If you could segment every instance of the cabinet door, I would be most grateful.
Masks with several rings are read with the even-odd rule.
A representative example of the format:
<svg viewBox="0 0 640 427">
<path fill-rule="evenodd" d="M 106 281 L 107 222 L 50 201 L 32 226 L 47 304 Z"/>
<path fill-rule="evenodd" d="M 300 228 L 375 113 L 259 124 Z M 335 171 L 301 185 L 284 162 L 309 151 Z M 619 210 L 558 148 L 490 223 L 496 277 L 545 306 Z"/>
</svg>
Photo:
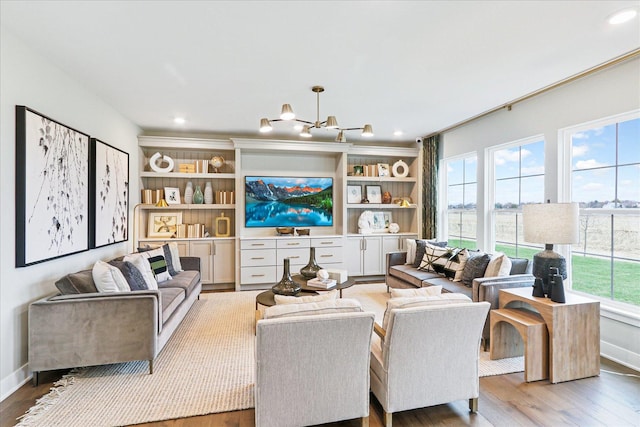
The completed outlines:
<svg viewBox="0 0 640 427">
<path fill-rule="evenodd" d="M 201 279 L 203 284 L 213 284 L 213 273 L 214 269 L 213 262 L 213 242 L 210 240 L 205 240 L 201 241 L 190 241 L 190 256 L 195 256 L 200 258 L 201 270 Z"/>
<path fill-rule="evenodd" d="M 170 241 L 166 241 L 163 243 L 176 243 L 178 250 L 179 254 L 181 257 L 185 256 L 189 256 L 190 252 L 189 251 L 189 242 L 187 241 L 176 241 L 172 240 Z"/>
<path fill-rule="evenodd" d="M 363 275 L 379 275 L 384 273 L 382 258 L 382 238 L 378 236 L 370 236 L 364 238 L 364 243 L 365 245 L 363 253 Z"/>
<path fill-rule="evenodd" d="M 213 243 L 214 247 L 213 266 L 213 280 L 214 284 L 229 283 L 235 283 L 235 242 L 232 240 L 215 240 Z"/>
<path fill-rule="evenodd" d="M 346 246 L 345 262 L 349 276 L 359 276 L 363 275 L 363 249 L 364 245 L 362 237 L 347 237 Z"/>
</svg>

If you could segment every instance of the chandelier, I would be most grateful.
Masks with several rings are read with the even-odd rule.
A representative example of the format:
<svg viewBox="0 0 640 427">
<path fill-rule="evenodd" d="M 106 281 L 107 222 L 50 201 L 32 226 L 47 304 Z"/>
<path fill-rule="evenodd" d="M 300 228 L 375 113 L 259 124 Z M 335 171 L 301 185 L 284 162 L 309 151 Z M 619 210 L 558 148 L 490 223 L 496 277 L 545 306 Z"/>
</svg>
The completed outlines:
<svg viewBox="0 0 640 427">
<path fill-rule="evenodd" d="M 282 107 L 280 118 L 276 119 L 261 118 L 260 123 L 260 132 L 264 133 L 269 132 L 273 129 L 271 122 L 284 121 L 295 121 L 303 124 L 300 136 L 307 138 L 312 137 L 311 130 L 314 128 L 319 129 L 323 128 L 328 129 L 336 129 L 338 132 L 335 142 L 346 142 L 345 131 L 356 130 L 362 130 L 361 136 L 366 137 L 371 137 L 374 135 L 370 124 L 366 124 L 362 127 L 344 128 L 339 127 L 337 120 L 335 116 L 328 116 L 326 120 L 321 122 L 319 114 L 319 96 L 324 90 L 324 86 L 313 86 L 311 90 L 316 93 L 317 103 L 317 112 L 315 121 L 309 121 L 296 118 L 292 108 L 290 104 L 283 104 Z"/>
</svg>

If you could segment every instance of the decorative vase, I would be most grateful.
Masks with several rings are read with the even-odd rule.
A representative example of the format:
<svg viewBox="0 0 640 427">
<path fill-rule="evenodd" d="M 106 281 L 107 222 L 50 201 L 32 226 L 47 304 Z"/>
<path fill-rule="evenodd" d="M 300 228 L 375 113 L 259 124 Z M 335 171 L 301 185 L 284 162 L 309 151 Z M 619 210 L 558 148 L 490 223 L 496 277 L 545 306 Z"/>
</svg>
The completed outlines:
<svg viewBox="0 0 640 427">
<path fill-rule="evenodd" d="M 284 258 L 284 269 L 282 278 L 277 284 L 272 287 L 273 294 L 292 296 L 299 293 L 301 289 L 300 285 L 294 282 L 291 276 L 290 271 L 290 258 Z"/>
<path fill-rule="evenodd" d="M 213 204 L 213 192 L 211 184 L 211 182 L 207 182 L 205 187 L 204 196 L 204 203 L 209 204 Z"/>
<path fill-rule="evenodd" d="M 318 271 L 322 268 L 316 263 L 315 256 L 315 248 L 310 246 L 310 256 L 308 264 L 300 270 L 300 274 L 307 279 L 315 278 Z"/>
<path fill-rule="evenodd" d="M 193 203 L 198 204 L 202 204 L 204 200 L 204 198 L 203 194 L 199 185 L 197 185 L 195 190 L 193 194 Z"/>
<path fill-rule="evenodd" d="M 189 204 L 193 203 L 193 194 L 194 190 L 193 189 L 193 185 L 191 181 L 189 181 L 186 186 L 184 196 L 184 200 L 185 204 Z"/>
</svg>

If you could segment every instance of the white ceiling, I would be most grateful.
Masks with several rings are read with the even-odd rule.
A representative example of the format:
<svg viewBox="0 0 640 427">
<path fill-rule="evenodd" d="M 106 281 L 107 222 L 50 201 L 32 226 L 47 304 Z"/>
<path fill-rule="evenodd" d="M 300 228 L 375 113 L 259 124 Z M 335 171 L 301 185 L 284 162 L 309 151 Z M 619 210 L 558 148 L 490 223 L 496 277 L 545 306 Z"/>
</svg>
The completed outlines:
<svg viewBox="0 0 640 427">
<path fill-rule="evenodd" d="M 319 84 L 327 89 L 320 97 L 320 120 L 334 114 L 342 127 L 358 127 L 372 123 L 376 141 L 408 141 L 446 127 L 640 47 L 640 26 L 637 21 L 613 27 L 606 18 L 622 8 L 640 6 L 638 1 L 193 1 L 0 1 L 0 24 L 143 129 L 257 136 L 260 117 L 277 118 L 283 103 L 290 103 L 300 119 L 316 120 L 316 98 L 310 87 Z M 290 138 L 295 134 L 290 123 L 275 123 L 273 137 Z M 336 132 L 316 129 L 313 140 L 333 140 Z M 184 116 L 188 122 L 180 127 L 173 123 L 174 116 Z M 357 130 L 346 133 L 349 141 L 360 140 Z M 402 136 L 393 136 L 395 129 L 404 131 Z"/>
</svg>

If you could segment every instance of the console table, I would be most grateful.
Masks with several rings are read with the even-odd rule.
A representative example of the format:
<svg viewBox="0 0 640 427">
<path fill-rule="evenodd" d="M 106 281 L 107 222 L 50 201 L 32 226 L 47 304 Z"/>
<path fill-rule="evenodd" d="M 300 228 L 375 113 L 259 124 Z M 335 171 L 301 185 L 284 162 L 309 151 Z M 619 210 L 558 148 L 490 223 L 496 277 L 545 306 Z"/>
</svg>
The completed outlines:
<svg viewBox="0 0 640 427">
<path fill-rule="evenodd" d="M 600 303 L 595 300 L 570 293 L 566 293 L 566 303 L 556 303 L 547 298 L 533 297 L 531 287 L 501 289 L 499 296 L 499 308 L 517 307 L 528 306 L 539 312 L 547 325 L 549 340 L 549 378 L 551 383 L 555 383 L 600 375 Z"/>
</svg>

